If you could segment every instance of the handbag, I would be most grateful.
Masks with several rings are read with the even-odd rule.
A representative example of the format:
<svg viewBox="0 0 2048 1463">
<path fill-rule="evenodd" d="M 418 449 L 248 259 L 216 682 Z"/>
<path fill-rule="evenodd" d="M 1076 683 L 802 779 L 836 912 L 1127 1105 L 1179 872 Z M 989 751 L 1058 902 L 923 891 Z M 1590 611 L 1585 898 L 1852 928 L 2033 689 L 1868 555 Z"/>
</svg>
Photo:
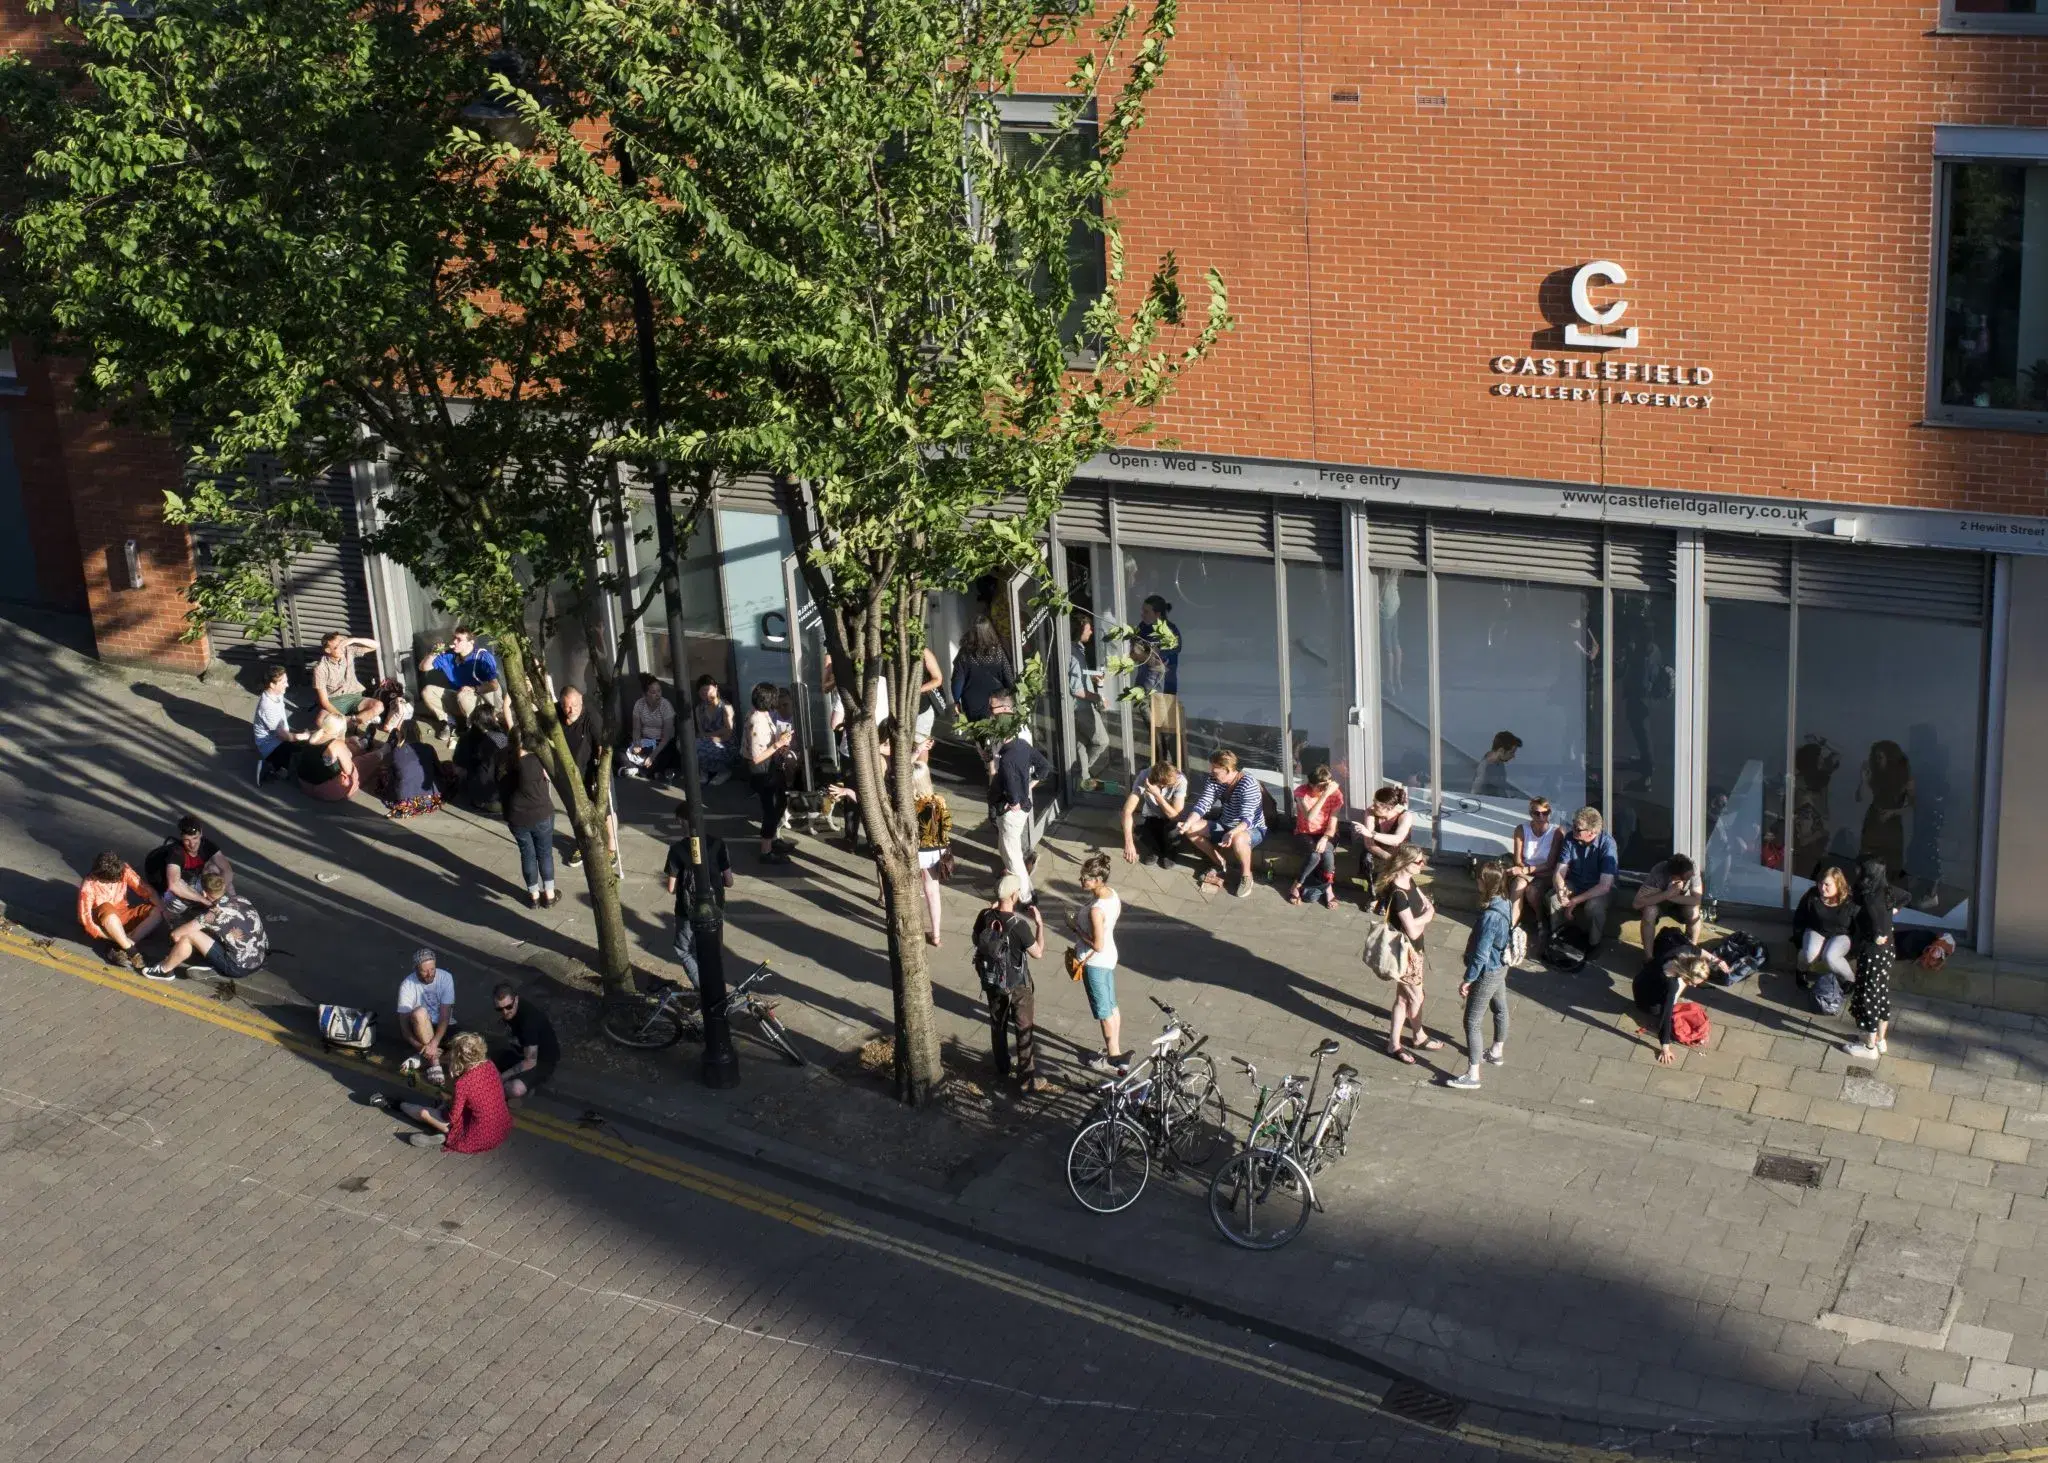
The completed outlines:
<svg viewBox="0 0 2048 1463">
<path fill-rule="evenodd" d="M 1375 913 L 1369 913 L 1363 960 L 1370 971 L 1384 981 L 1393 982 L 1407 977 L 1411 953 L 1409 939 L 1385 918 Z"/>
<path fill-rule="evenodd" d="M 374 1045 L 377 1020 L 374 1013 L 334 1004 L 321 1004 L 318 1008 L 318 1025 L 323 1043 L 327 1048 L 366 1052 Z"/>
<path fill-rule="evenodd" d="M 1066 950 L 1064 956 L 1065 967 L 1070 979 L 1077 981 L 1082 979 L 1085 966 L 1078 947 L 1070 945 Z"/>
</svg>

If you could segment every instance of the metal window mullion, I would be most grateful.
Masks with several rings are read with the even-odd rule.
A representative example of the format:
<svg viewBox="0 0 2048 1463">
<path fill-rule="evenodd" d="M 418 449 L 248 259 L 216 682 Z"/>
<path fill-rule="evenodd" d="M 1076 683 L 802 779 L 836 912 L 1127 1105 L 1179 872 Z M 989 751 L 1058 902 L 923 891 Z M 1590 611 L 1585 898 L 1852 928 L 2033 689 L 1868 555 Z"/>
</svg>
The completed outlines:
<svg viewBox="0 0 2048 1463">
<path fill-rule="evenodd" d="M 1127 607 L 1117 495 L 1112 488 L 1104 486 L 1105 514 L 1109 538 L 1109 586 L 1113 623 L 1120 626 L 1131 624 Z M 1135 758 L 1132 706 L 1120 693 L 1118 701 L 1118 731 L 1130 784 L 1133 789 L 1143 774 Z"/>
<path fill-rule="evenodd" d="M 1079 798 L 1080 786 L 1076 713 L 1072 698 L 1068 693 L 1070 664 L 1076 648 L 1071 644 L 1072 618 L 1070 610 L 1062 608 L 1052 612 L 1052 639 L 1057 677 L 1055 703 L 1059 708 L 1058 727 L 1065 751 L 1065 780 L 1071 778 L 1071 792 L 1066 801 L 1071 807 Z M 1068 578 L 1055 517 L 1047 525 L 1046 552 L 1050 576 L 1059 606 L 1067 605 Z M 1102 643 L 1098 632 L 1096 643 Z"/>
<path fill-rule="evenodd" d="M 1979 852 L 1971 903 L 1975 950 L 1988 957 L 1996 955 L 1994 932 L 1998 869 L 1998 804 L 2002 799 L 2005 714 L 2009 668 L 2009 618 L 2011 555 L 1998 555 L 1990 558 L 1992 578 L 1983 698 L 1982 764 L 1979 770 L 1977 807 Z"/>
<path fill-rule="evenodd" d="M 1785 767 L 1781 816 L 1781 907 L 1790 908 L 1790 890 L 1796 844 L 1794 835 L 1796 786 L 1797 695 L 1800 643 L 1800 577 L 1799 558 L 1796 548 L 1789 558 L 1789 591 L 1787 705 L 1785 732 Z"/>
<path fill-rule="evenodd" d="M 1434 547 L 1435 527 L 1433 521 L 1425 524 L 1424 554 L 1426 586 L 1429 729 L 1429 760 L 1432 808 L 1432 853 L 1440 852 L 1442 847 L 1441 825 L 1443 802 L 1440 726 L 1440 663 L 1438 593 L 1438 578 L 1434 565 Z"/>
<path fill-rule="evenodd" d="M 1352 704 L 1346 727 L 1349 781 L 1345 796 L 1355 806 L 1362 806 L 1371 789 L 1384 780 L 1379 687 L 1379 590 L 1370 566 L 1370 519 L 1362 505 L 1345 504 L 1346 577 L 1353 624 Z"/>
<path fill-rule="evenodd" d="M 1679 529 L 1674 547 L 1674 604 L 1675 672 L 1673 768 L 1674 810 L 1674 850 L 1693 858 L 1699 867 L 1705 868 L 1704 779 L 1707 667 L 1707 608 L 1704 592 L 1703 540 L 1698 529 Z"/>
<path fill-rule="evenodd" d="M 1613 726 L 1612 685 L 1616 643 L 1615 639 L 1612 588 L 1604 584 L 1600 590 L 1602 626 L 1602 651 L 1600 655 L 1600 764 L 1602 781 L 1602 825 L 1611 833 L 1614 827 L 1613 796 L 1614 783 L 1612 738 Z"/>
<path fill-rule="evenodd" d="M 1286 787 L 1291 788 L 1299 781 L 1294 760 L 1294 742 L 1291 714 L 1292 706 L 1287 581 L 1287 568 L 1282 549 L 1279 501 L 1275 498 L 1268 503 L 1276 604 L 1276 632 L 1278 657 L 1281 743 L 1279 766 Z"/>
</svg>

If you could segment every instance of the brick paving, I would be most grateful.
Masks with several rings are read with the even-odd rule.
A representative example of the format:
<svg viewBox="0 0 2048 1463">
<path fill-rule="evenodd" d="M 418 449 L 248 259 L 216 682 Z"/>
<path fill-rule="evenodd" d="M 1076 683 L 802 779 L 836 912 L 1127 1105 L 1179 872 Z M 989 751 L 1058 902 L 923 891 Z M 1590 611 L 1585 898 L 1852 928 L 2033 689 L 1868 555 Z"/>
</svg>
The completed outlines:
<svg viewBox="0 0 2048 1463">
<path fill-rule="evenodd" d="M 1351 1152 L 1322 1186 L 1327 1209 L 1287 1251 L 1247 1258 L 1219 1244 L 1192 1183 L 1162 1181 L 1129 1213 L 1106 1221 L 1077 1210 L 1060 1181 L 1061 1123 L 1076 1101 L 996 1109 L 1005 1122 L 955 1135 L 965 1160 L 938 1174 L 851 1161 L 844 1134 L 787 1121 L 791 1113 L 869 1114 L 864 1132 L 907 1121 L 857 1087 L 790 1073 L 748 1044 L 742 1093 L 714 1099 L 689 1082 L 690 1047 L 644 1062 L 570 1066 L 565 1088 L 927 1208 L 930 1213 L 1323 1336 L 1476 1401 L 1648 1427 L 1974 1426 L 2006 1416 L 1983 1409 L 2048 1398 L 2047 1024 L 2028 1016 L 1900 996 L 1891 1054 L 1865 1074 L 1834 1048 L 1849 1025 L 1807 1012 L 1781 970 L 1736 991 L 1710 991 L 1714 1041 L 1661 1069 L 1626 1008 L 1627 948 L 1587 975 L 1517 975 L 1509 1062 L 1472 1095 L 1433 1086 L 1455 1052 L 1435 1053 L 1436 1070 L 1402 1068 L 1381 1056 L 1387 995 L 1359 966 L 1357 913 L 1288 908 L 1269 884 L 1244 901 L 1199 893 L 1188 875 L 1120 865 L 1123 1010 L 1134 1038 L 1156 1025 L 1147 996 L 1172 1002 L 1213 1037 L 1211 1049 L 1284 1071 L 1326 1032 L 1365 1070 L 1367 1101 Z M 589 938 L 577 877 L 561 910 L 534 916 L 514 896 L 503 829 L 451 814 L 401 826 L 247 785 L 239 691 L 104 672 L 0 628 L 0 658 L 21 666 L 2 699 L 9 729 L 0 738 L 0 897 L 17 920 L 64 936 L 70 868 L 105 841 L 142 853 L 144 833 L 189 802 L 238 850 L 287 947 L 254 995 L 281 1010 L 315 999 L 382 1000 L 413 944 L 433 941 L 469 984 L 504 971 L 539 984 Z M 826 1065 L 881 1029 L 888 1002 L 871 874 L 838 850 L 808 839 L 793 870 L 757 871 L 743 836 L 744 798 L 713 794 L 742 875 L 729 910 L 735 957 L 773 959 L 791 1026 Z M 1962 1265 L 1937 1291 L 1938 1342 L 1910 1346 L 1839 1310 L 1851 1266 L 1888 1263 L 1880 1242 L 1895 1234 L 1957 1237 Z M 947 896 L 948 941 L 936 961 L 942 1029 L 967 1054 L 986 1049 L 963 936 L 978 900 L 973 793 L 955 790 L 969 877 Z M 631 788 L 625 840 L 631 927 L 651 960 L 666 952 L 667 899 L 656 889 L 658 795 Z M 1456 880 L 1445 879 L 1429 977 L 1432 1030 L 1458 1030 L 1455 956 L 1464 942 Z M 1039 1007 L 1061 1075 L 1095 1038 L 1080 993 L 1042 971 Z M 1074 862 L 1101 837 L 1074 825 L 1044 851 L 1051 908 L 1071 897 Z M 1765 1151 L 1820 1160 L 1821 1186 L 1803 1190 L 1751 1176 Z M 145 740 L 109 736 L 72 713 L 99 697 L 146 726 Z"/>
</svg>

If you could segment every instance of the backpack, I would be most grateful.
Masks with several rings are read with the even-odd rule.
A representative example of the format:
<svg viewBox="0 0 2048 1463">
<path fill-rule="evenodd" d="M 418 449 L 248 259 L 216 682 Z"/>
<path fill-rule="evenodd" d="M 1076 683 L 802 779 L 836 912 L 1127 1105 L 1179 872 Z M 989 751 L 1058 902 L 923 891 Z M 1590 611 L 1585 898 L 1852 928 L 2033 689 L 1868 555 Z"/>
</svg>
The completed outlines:
<svg viewBox="0 0 2048 1463">
<path fill-rule="evenodd" d="M 1028 979 L 1028 965 L 1011 937 L 1012 923 L 1022 916 L 995 911 L 997 918 L 980 918 L 974 928 L 972 965 L 984 987 L 991 992 L 1009 994 L 1020 988 Z"/>
<path fill-rule="evenodd" d="M 1823 968 L 1814 975 L 1810 993 L 1817 1010 L 1822 1014 L 1831 1016 L 1839 1013 L 1843 1004 L 1843 994 L 1839 980 L 1833 971 Z"/>
<path fill-rule="evenodd" d="M 376 1031 L 376 1016 L 372 1013 L 334 1004 L 321 1004 L 318 1008 L 317 1022 L 323 1044 L 328 1050 L 341 1049 L 358 1052 L 368 1052 L 374 1044 Z"/>
<path fill-rule="evenodd" d="M 1704 1007 L 1695 1002 L 1679 1002 L 1673 1010 L 1673 1035 L 1679 1044 L 1687 1046 L 1701 1046 L 1707 1042 L 1711 1033 L 1710 1019 Z"/>
<path fill-rule="evenodd" d="M 1548 942 L 1543 958 L 1550 968 L 1565 973 L 1573 973 L 1582 969 L 1588 962 L 1589 953 L 1578 937 L 1576 931 L 1569 928 L 1560 932 Z"/>
<path fill-rule="evenodd" d="M 1725 986 L 1734 986 L 1759 973 L 1764 967 L 1767 954 L 1763 944 L 1752 935 L 1741 931 L 1734 931 L 1722 939 L 1715 953 L 1730 967 L 1725 973 L 1716 971 L 1715 983 Z"/>
</svg>

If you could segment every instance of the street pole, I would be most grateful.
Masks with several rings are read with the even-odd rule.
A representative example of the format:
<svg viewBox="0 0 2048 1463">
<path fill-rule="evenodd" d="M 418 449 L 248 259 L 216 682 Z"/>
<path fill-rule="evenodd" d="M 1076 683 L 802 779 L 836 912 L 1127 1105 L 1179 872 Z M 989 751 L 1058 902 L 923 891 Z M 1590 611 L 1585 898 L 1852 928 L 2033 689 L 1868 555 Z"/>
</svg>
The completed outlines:
<svg viewBox="0 0 2048 1463">
<path fill-rule="evenodd" d="M 676 537 L 667 460 L 657 459 L 648 467 L 668 631 L 671 674 L 678 704 L 677 736 L 689 813 L 689 861 L 696 893 L 691 908 L 704 1043 L 700 1077 L 708 1088 L 733 1088 L 739 1083 L 738 1062 L 725 1007 L 728 996 L 722 953 L 722 918 L 714 881 L 719 877 L 706 860 L 705 808 L 701 772 L 695 742 L 694 702 L 689 689 Z M 659 432 L 664 420 L 652 296 L 644 276 L 638 268 L 628 267 L 645 415 L 650 432 Z M 631 189 L 637 180 L 622 144 L 616 151 L 622 184 Z"/>
</svg>

